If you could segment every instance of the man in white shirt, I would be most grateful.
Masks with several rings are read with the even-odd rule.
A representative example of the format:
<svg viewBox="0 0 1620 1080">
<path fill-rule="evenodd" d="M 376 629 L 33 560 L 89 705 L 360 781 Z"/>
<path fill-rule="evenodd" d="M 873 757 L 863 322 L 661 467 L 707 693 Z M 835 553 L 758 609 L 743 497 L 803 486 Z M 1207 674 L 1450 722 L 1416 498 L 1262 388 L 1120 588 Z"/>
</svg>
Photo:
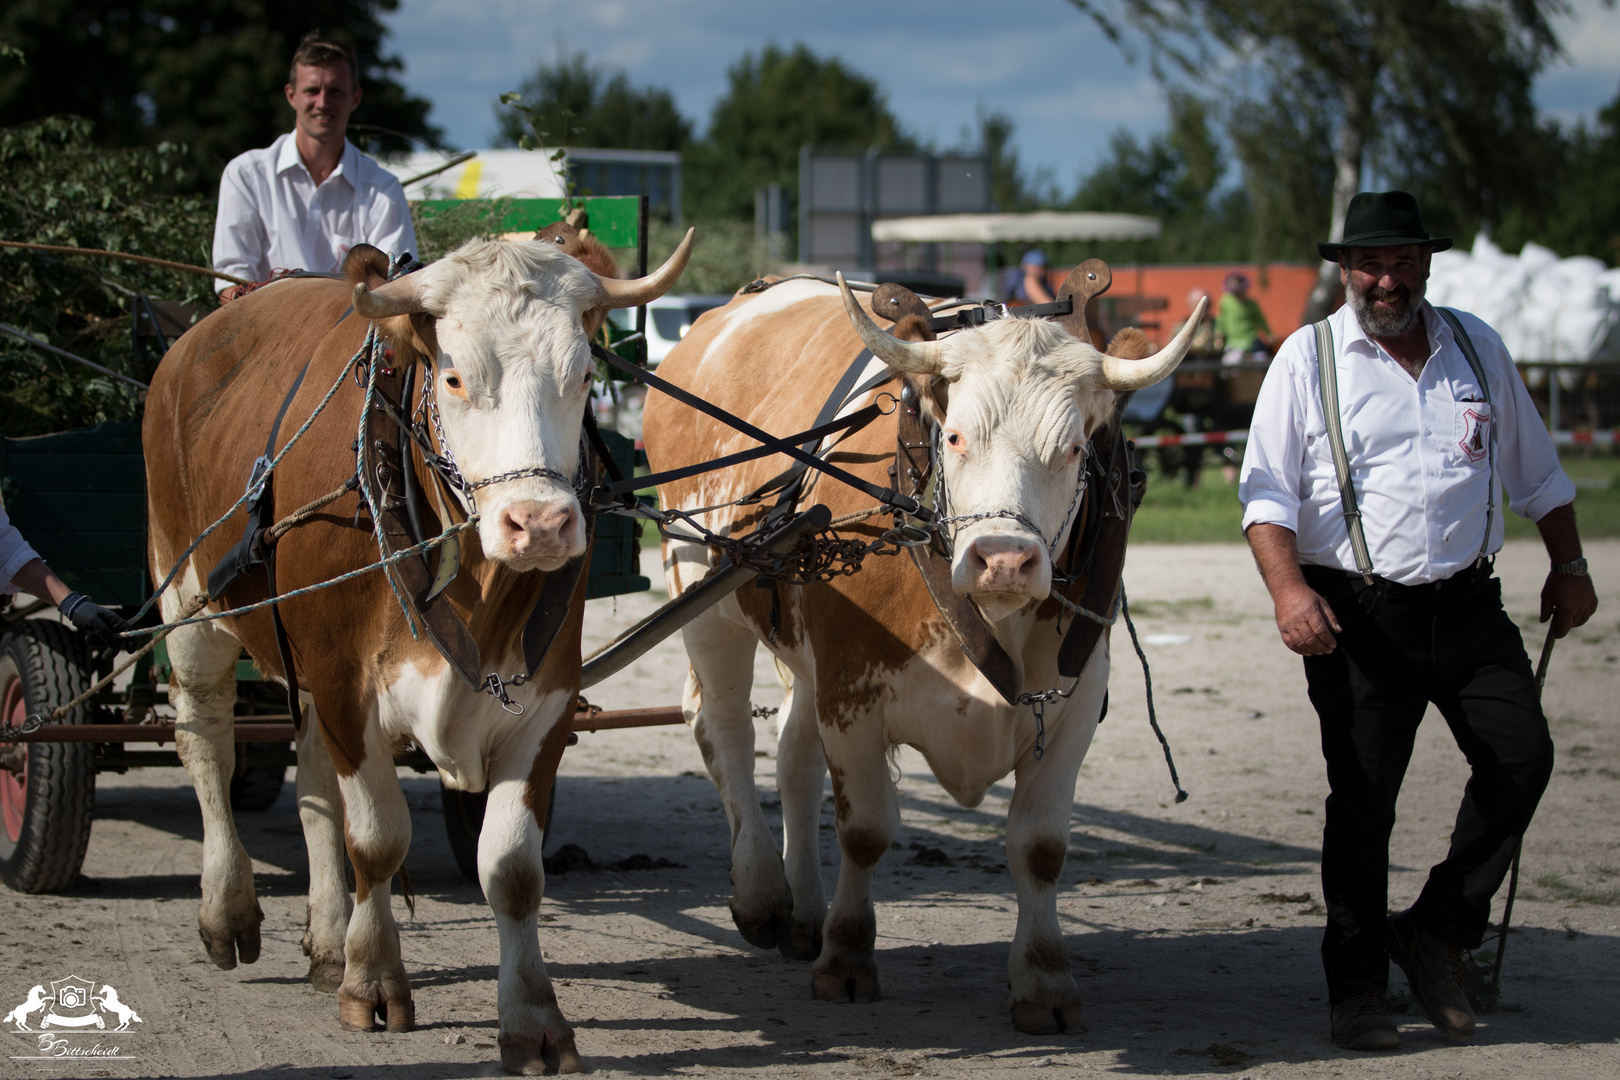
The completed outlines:
<svg viewBox="0 0 1620 1080">
<path fill-rule="evenodd" d="M 1318 244 L 1322 257 L 1340 262 L 1347 303 L 1326 321 L 1330 335 L 1305 326 L 1279 349 L 1257 401 L 1240 483 L 1245 533 L 1272 598 L 1284 644 L 1304 657 L 1310 697 L 1319 715 L 1329 783 L 1323 839 L 1323 893 L 1328 912 L 1322 952 L 1329 987 L 1333 1038 L 1346 1049 L 1391 1049 L 1400 1042 L 1387 999 L 1389 958 L 1397 960 L 1432 1023 L 1455 1042 L 1470 1039 L 1475 1021 L 1462 984 L 1462 952 L 1482 944 L 1492 901 L 1551 774 L 1553 749 L 1523 640 L 1503 608 L 1489 559 L 1503 544 L 1501 487 L 1513 511 L 1535 520 L 1553 564 L 1542 594 L 1541 620 L 1554 619 L 1558 637 L 1589 619 L 1598 604 L 1581 552 L 1572 503 L 1576 492 L 1499 336 L 1473 315 L 1437 311 L 1423 298 L 1432 252 L 1452 245 L 1425 232 L 1415 198 L 1403 192 L 1358 193 L 1347 210 L 1344 242 Z M 1448 852 L 1410 909 L 1388 916 L 1388 847 L 1397 797 L 1419 724 L 1430 702 L 1437 706 L 1472 766 Z M 1318 367 L 1323 344 L 1331 351 L 1331 367 Z"/>
<path fill-rule="evenodd" d="M 306 34 L 293 58 L 284 94 L 295 113 L 295 129 L 264 149 L 248 151 L 231 160 L 222 174 L 212 259 L 216 270 L 258 282 L 268 281 L 276 269 L 336 272 L 349 248 L 364 242 L 394 256 L 415 249 L 416 243 L 409 208 L 398 180 L 346 140 L 347 119 L 362 97 L 355 57 L 348 45 Z M 232 299 L 247 287 L 235 287 L 224 291 L 221 299 Z"/>
</svg>

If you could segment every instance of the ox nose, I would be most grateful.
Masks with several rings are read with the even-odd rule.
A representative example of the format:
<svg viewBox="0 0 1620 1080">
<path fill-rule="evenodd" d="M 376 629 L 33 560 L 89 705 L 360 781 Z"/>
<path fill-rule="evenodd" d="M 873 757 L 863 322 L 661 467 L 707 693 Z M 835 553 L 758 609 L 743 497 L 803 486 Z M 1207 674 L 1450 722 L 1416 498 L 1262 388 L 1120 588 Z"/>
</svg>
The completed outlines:
<svg viewBox="0 0 1620 1080">
<path fill-rule="evenodd" d="M 972 539 L 964 553 L 973 593 L 1027 593 L 1031 588 L 1040 553 L 1040 547 L 1032 541 L 1010 536 L 990 536 Z"/>
<path fill-rule="evenodd" d="M 553 556 L 565 553 L 566 544 L 565 535 L 574 523 L 576 511 L 571 503 L 524 500 L 508 504 L 501 512 L 499 522 L 502 538 L 506 541 L 513 556 L 520 558 Z"/>
</svg>

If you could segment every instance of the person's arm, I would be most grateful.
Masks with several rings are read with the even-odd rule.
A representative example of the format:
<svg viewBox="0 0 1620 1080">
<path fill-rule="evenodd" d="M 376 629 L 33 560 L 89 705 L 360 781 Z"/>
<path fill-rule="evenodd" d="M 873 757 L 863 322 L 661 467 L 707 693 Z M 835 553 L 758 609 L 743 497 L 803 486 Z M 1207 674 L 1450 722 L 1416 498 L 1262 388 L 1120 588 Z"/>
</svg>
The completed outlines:
<svg viewBox="0 0 1620 1080">
<path fill-rule="evenodd" d="M 372 222 L 364 241 L 386 252 L 391 260 L 404 252 L 410 252 L 416 257 L 421 258 L 408 203 L 397 179 L 379 167 L 380 181 L 376 187 L 376 198 L 371 214 Z"/>
<path fill-rule="evenodd" d="M 245 172 L 250 165 L 241 157 L 228 164 L 221 177 L 212 253 L 213 269 L 252 281 L 261 281 L 269 276 L 267 266 L 268 232 Z M 216 292 L 234 287 L 216 280 Z"/>
<path fill-rule="evenodd" d="M 1343 630 L 1328 603 L 1305 582 L 1298 560 L 1295 532 L 1276 524 L 1256 523 L 1248 528 L 1245 533 L 1263 580 L 1273 600 L 1276 620 L 1282 639 L 1289 649 L 1302 655 L 1319 655 L 1332 652 L 1337 644 L 1333 633 Z"/>
<path fill-rule="evenodd" d="M 1540 623 L 1555 617 L 1555 637 L 1562 638 L 1571 630 L 1586 623 L 1599 605 L 1590 575 L 1574 575 L 1549 572 L 1541 594 Z M 1554 565 L 1569 563 L 1581 557 L 1582 553 L 1573 504 L 1566 504 L 1548 512 L 1535 522 L 1551 561 Z"/>
<path fill-rule="evenodd" d="M 1024 281 L 1026 294 L 1031 304 L 1041 304 L 1053 302 L 1053 295 L 1047 287 L 1044 270 L 1032 267 L 1026 269 Z"/>
<path fill-rule="evenodd" d="M 53 604 L 72 625 L 106 645 L 119 645 L 119 635 L 132 629 L 129 623 L 116 613 L 93 602 L 83 594 L 73 591 L 52 572 L 41 558 L 35 557 L 21 567 L 11 578 L 11 583 L 21 590 Z"/>
</svg>

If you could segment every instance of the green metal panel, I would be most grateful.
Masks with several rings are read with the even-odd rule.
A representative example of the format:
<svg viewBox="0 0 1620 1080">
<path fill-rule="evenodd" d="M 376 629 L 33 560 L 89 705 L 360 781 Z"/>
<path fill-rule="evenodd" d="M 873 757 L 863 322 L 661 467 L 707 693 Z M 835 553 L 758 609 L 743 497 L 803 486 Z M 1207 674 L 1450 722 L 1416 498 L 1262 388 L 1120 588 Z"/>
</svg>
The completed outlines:
<svg viewBox="0 0 1620 1080">
<path fill-rule="evenodd" d="M 615 515 L 599 515 L 596 519 L 596 532 L 588 575 L 587 598 L 598 598 L 648 590 L 651 581 L 638 573 L 639 537 L 639 521 Z M 603 429 L 601 434 L 621 472 L 627 476 L 634 475 L 638 453 L 632 440 L 613 430 Z"/>
<path fill-rule="evenodd" d="M 603 244 L 612 248 L 635 248 L 639 243 L 639 196 L 604 196 L 574 199 L 575 204 L 582 204 L 587 211 L 589 231 Z M 560 199 L 460 200 L 438 200 L 419 201 L 421 216 L 426 219 L 469 201 L 489 204 L 492 213 L 497 202 L 504 202 L 507 208 L 499 223 L 500 232 L 533 232 L 562 219 L 564 201 Z"/>
<path fill-rule="evenodd" d="M 44 436 L 20 439 L 0 438 L 0 493 L 11 521 L 65 583 L 108 607 L 137 607 L 145 597 L 146 489 L 139 420 L 112 422 Z"/>
</svg>

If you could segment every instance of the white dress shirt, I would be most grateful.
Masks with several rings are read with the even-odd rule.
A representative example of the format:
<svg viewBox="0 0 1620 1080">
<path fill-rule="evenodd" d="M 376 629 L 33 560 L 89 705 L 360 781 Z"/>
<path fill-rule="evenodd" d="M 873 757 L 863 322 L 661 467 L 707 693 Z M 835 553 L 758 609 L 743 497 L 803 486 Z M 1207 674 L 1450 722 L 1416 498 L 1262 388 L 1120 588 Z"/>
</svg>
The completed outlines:
<svg viewBox="0 0 1620 1080">
<path fill-rule="evenodd" d="M 281 136 L 267 148 L 249 151 L 234 158 L 222 173 L 213 247 L 214 269 L 254 281 L 267 281 L 275 268 L 337 272 L 347 251 L 361 242 L 376 246 L 392 258 L 405 251 L 416 253 L 416 242 L 409 208 L 398 179 L 347 141 L 337 168 L 317 187 L 302 160 L 292 133 Z"/>
<path fill-rule="evenodd" d="M 39 557 L 15 527 L 11 525 L 4 508 L 0 506 L 0 596 L 15 594 L 19 588 L 11 580 L 27 563 Z"/>
<path fill-rule="evenodd" d="M 1331 316 L 1345 448 L 1374 574 L 1404 585 L 1444 580 L 1473 563 L 1485 538 L 1490 466 L 1487 439 L 1496 438 L 1495 471 L 1515 513 L 1534 520 L 1575 499 L 1575 487 L 1561 468 L 1555 448 L 1499 336 L 1476 316 L 1458 312 L 1488 378 L 1490 406 L 1449 327 L 1426 301 L 1421 309 L 1432 353 L 1416 380 L 1363 332 L 1348 303 Z M 1314 328 L 1307 325 L 1286 339 L 1266 376 L 1255 407 L 1239 487 L 1244 529 L 1255 523 L 1274 523 L 1295 532 L 1301 563 L 1356 570 L 1320 398 Z M 1503 543 L 1503 512 L 1498 498 L 1485 550 L 1493 554 Z"/>
</svg>

